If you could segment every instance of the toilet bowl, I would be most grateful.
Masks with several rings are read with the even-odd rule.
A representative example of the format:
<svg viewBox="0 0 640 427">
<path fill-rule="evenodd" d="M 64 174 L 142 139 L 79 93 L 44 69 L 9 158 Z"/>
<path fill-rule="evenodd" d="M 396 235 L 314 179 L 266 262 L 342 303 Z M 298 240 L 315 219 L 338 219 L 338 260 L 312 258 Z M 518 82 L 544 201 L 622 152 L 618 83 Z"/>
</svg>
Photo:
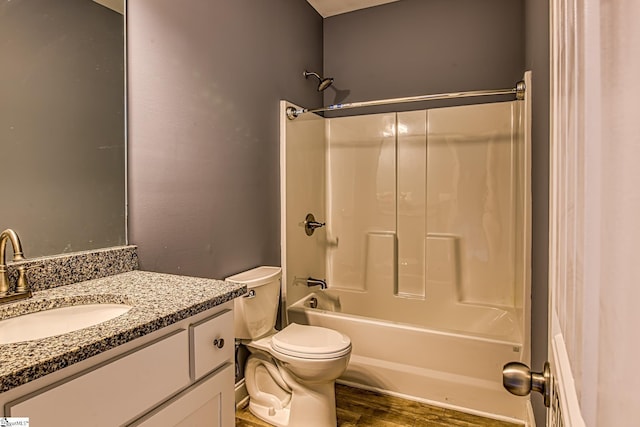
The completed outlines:
<svg viewBox="0 0 640 427">
<path fill-rule="evenodd" d="M 249 290 L 246 298 L 236 298 L 236 336 L 251 351 L 245 369 L 245 379 L 249 397 L 249 409 L 257 417 L 277 427 L 336 427 L 335 393 L 335 380 L 346 370 L 351 352 L 351 341 L 347 336 L 331 329 L 313 326 L 290 324 L 279 332 L 274 329 L 280 285 L 280 269 L 276 267 L 260 267 L 225 279 L 246 284 Z"/>
<path fill-rule="evenodd" d="M 251 353 L 245 369 L 245 379 L 250 398 L 249 409 L 256 416 L 276 426 L 335 427 L 336 420 L 334 382 L 346 370 L 351 351 L 350 338 L 330 329 L 291 324 L 278 333 L 246 343 Z M 335 333 L 332 351 L 317 352 L 317 346 L 304 347 L 304 341 L 312 341 L 316 334 L 325 337 Z M 279 339 L 284 335 L 297 335 L 287 341 L 288 347 L 278 347 Z M 295 340 L 298 336 L 302 339 L 300 343 Z"/>
</svg>

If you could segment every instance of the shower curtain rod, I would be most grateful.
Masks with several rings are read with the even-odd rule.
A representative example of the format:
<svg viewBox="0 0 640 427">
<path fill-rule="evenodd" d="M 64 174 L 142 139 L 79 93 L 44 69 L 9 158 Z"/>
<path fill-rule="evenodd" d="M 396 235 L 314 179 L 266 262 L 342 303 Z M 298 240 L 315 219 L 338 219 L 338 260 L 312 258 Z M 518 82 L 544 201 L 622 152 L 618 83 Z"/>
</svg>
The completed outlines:
<svg viewBox="0 0 640 427">
<path fill-rule="evenodd" d="M 518 101 L 524 99 L 525 89 L 525 85 L 524 81 L 519 81 L 515 88 L 492 90 L 484 90 L 436 94 L 406 97 L 349 103 L 335 104 L 329 106 L 312 109 L 297 109 L 290 107 L 286 108 L 287 117 L 292 120 L 305 113 L 314 113 L 326 111 L 338 110 L 372 106 L 425 101 L 449 99 L 486 96 L 515 94 Z"/>
</svg>

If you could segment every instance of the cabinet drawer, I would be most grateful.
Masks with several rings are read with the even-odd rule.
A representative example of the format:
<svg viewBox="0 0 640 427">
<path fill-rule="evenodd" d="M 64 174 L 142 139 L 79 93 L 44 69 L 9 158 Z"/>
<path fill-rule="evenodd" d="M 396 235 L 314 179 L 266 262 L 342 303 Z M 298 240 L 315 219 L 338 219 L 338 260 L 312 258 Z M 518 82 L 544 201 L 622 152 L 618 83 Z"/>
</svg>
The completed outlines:
<svg viewBox="0 0 640 427">
<path fill-rule="evenodd" d="M 233 311 L 229 309 L 220 312 L 209 318 L 203 320 L 190 326 L 191 364 L 190 364 L 192 380 L 197 380 L 225 362 L 233 359 L 234 343 L 234 336 Z"/>
<path fill-rule="evenodd" d="M 8 416 L 29 417 L 31 427 L 76 427 L 111 427 L 120 425 L 135 416 L 147 410 L 189 384 L 188 359 L 188 332 L 183 329 L 160 340 L 117 358 L 93 369 L 54 384 L 43 390 L 7 404 Z"/>
</svg>

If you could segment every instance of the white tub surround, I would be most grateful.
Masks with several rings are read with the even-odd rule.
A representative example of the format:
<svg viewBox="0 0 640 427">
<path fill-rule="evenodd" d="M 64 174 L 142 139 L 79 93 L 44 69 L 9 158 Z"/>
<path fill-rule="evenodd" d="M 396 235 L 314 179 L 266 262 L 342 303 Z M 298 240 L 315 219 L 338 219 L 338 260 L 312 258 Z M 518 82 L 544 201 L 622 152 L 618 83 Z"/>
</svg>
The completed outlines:
<svg viewBox="0 0 640 427">
<path fill-rule="evenodd" d="M 353 356 L 342 380 L 356 386 L 367 387 L 498 418 L 526 421 L 528 400 L 511 396 L 502 387 L 502 365 L 513 360 L 529 363 L 530 355 L 530 97 L 521 100 L 423 110 L 326 118 L 306 113 L 291 121 L 285 115 L 286 102 L 281 104 L 281 155 L 283 295 L 287 321 L 328 327 L 353 337 Z M 325 225 L 307 237 L 304 228 L 304 214 L 311 213 Z M 324 280 L 329 290 L 319 290 L 308 277 Z"/>
</svg>

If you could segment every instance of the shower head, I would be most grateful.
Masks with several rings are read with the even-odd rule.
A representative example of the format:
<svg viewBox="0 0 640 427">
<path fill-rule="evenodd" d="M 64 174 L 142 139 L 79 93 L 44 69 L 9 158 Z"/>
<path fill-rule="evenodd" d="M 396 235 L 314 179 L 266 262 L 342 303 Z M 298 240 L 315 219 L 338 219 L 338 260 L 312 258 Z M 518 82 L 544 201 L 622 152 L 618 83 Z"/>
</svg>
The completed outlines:
<svg viewBox="0 0 640 427">
<path fill-rule="evenodd" d="M 310 75 L 315 77 L 319 80 L 319 84 L 317 90 L 319 92 L 323 91 L 329 87 L 333 83 L 334 79 L 332 78 L 323 78 L 318 74 L 314 72 L 309 72 L 305 70 L 303 74 L 306 79 Z"/>
</svg>

